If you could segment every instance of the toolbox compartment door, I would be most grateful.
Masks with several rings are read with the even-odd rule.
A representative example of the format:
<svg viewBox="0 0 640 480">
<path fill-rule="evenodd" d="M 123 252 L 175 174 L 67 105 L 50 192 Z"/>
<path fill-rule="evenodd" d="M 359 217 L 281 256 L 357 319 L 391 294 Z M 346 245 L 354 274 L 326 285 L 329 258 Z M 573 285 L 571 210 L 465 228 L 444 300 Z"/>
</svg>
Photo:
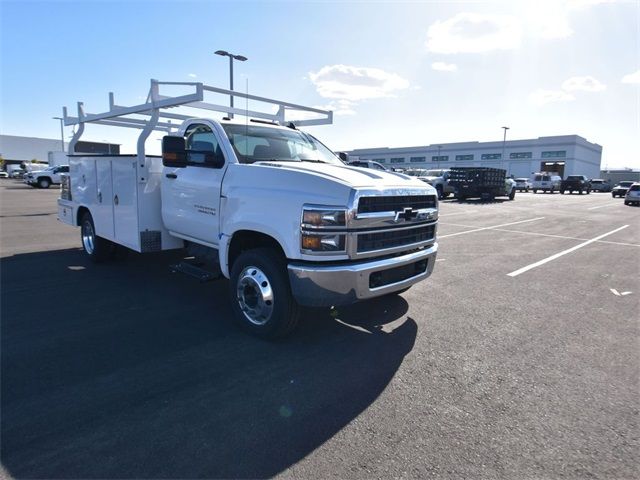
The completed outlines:
<svg viewBox="0 0 640 480">
<path fill-rule="evenodd" d="M 120 158 L 114 158 L 111 162 L 111 173 L 113 181 L 112 204 L 113 202 L 113 216 L 115 239 L 117 243 L 127 246 L 139 252 L 139 234 L 138 219 L 137 196 L 137 183 L 136 160 L 130 157 L 122 157 Z"/>
</svg>

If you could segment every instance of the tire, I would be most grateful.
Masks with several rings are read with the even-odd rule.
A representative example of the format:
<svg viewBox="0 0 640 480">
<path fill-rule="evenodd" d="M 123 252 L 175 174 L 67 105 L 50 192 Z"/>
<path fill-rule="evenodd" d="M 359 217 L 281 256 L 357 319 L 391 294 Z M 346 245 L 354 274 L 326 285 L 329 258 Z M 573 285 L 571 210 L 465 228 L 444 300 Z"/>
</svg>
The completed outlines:
<svg viewBox="0 0 640 480">
<path fill-rule="evenodd" d="M 511 201 L 515 199 L 516 191 L 514 187 L 510 193 L 508 198 L 509 198 L 510 202 Z"/>
<path fill-rule="evenodd" d="M 94 263 L 101 263 L 111 258 L 116 253 L 116 245 L 112 242 L 96 235 L 94 223 L 90 212 L 85 212 L 81 221 L 81 241 L 84 251 Z"/>
<path fill-rule="evenodd" d="M 256 336 L 267 339 L 271 339 L 284 336 L 291 332 L 297 325 L 300 317 L 300 307 L 292 296 L 286 264 L 286 259 L 273 248 L 258 248 L 242 252 L 232 265 L 229 287 L 230 297 L 235 320 L 239 327 Z"/>
<path fill-rule="evenodd" d="M 587 189 L 586 192 L 587 195 L 589 195 L 591 191 L 592 190 Z"/>
<path fill-rule="evenodd" d="M 612 198 L 615 198 L 616 196 L 613 192 L 612 194 Z"/>
<path fill-rule="evenodd" d="M 442 199 L 444 195 L 443 194 L 443 188 L 441 185 L 437 185 L 436 188 L 438 199 L 440 200 Z"/>
<path fill-rule="evenodd" d="M 533 189 L 533 193 L 536 194 L 537 193 L 537 189 Z"/>
<path fill-rule="evenodd" d="M 38 187 L 43 189 L 47 189 L 50 187 L 51 183 L 51 182 L 47 177 L 38 179 L 37 183 Z"/>
<path fill-rule="evenodd" d="M 561 188 L 560 193 L 564 195 L 565 191 L 566 190 L 562 190 Z"/>
<path fill-rule="evenodd" d="M 625 205 L 630 205 L 630 202 L 626 200 L 624 202 Z"/>
<path fill-rule="evenodd" d="M 554 192 L 554 188 L 552 187 L 549 191 L 550 194 L 553 194 Z"/>
</svg>

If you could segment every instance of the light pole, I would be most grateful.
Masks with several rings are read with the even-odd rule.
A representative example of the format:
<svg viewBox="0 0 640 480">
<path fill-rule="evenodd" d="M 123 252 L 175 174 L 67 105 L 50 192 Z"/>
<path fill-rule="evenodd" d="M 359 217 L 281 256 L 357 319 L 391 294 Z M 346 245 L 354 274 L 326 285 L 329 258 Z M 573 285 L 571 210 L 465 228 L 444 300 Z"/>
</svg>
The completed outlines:
<svg viewBox="0 0 640 480">
<path fill-rule="evenodd" d="M 55 119 L 60 121 L 61 141 L 61 151 L 64 152 L 65 152 L 64 141 L 63 118 L 61 117 L 52 117 L 52 119 Z"/>
<path fill-rule="evenodd" d="M 501 160 L 501 168 L 502 166 L 502 162 L 503 162 L 505 158 L 506 137 L 507 131 L 510 127 L 503 126 L 502 129 L 504 129 L 503 144 Z M 507 172 L 508 173 L 510 169 L 508 167 Z"/>
<path fill-rule="evenodd" d="M 437 146 L 438 150 L 437 163 L 437 168 L 440 169 L 440 162 L 441 158 L 440 154 L 442 147 L 443 146 L 439 145 Z"/>
<path fill-rule="evenodd" d="M 230 89 L 233 93 L 233 62 L 234 59 L 240 61 L 246 61 L 247 57 L 240 55 L 235 55 L 223 50 L 218 50 L 214 53 L 217 55 L 229 57 L 230 79 Z M 233 110 L 234 104 L 234 97 L 232 92 L 230 96 L 230 106 Z M 230 112 L 229 117 L 233 119 L 234 114 Z"/>
</svg>

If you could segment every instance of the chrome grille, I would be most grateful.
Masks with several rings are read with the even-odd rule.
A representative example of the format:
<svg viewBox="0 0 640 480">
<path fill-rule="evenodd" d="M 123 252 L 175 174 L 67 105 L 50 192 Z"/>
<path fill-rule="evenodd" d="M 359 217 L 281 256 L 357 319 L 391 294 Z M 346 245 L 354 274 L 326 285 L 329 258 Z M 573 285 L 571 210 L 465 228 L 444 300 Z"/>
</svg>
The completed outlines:
<svg viewBox="0 0 640 480">
<path fill-rule="evenodd" d="M 411 208 L 414 210 L 429 208 L 436 208 L 436 195 L 408 195 L 406 196 L 368 196 L 359 198 L 358 207 L 358 213 L 393 212 L 402 211 L 406 208 Z"/>
</svg>

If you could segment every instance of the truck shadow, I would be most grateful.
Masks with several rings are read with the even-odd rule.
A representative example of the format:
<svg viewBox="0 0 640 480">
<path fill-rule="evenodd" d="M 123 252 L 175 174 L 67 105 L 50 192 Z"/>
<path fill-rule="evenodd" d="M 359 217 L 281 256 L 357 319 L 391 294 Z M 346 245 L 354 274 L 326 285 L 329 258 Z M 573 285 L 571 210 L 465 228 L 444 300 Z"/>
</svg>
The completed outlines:
<svg viewBox="0 0 640 480">
<path fill-rule="evenodd" d="M 402 297 L 391 297 L 343 308 L 329 314 L 329 310 L 309 310 L 299 331 L 287 340 L 269 343 L 242 334 L 231 324 L 226 282 L 200 284 L 187 277 L 169 274 L 167 266 L 176 259 L 175 255 L 130 256 L 125 262 L 93 267 L 76 249 L 20 255 L 0 259 L 2 288 L 1 309 L 2 465 L 13 477 L 66 478 L 261 478 L 275 475 L 309 455 L 367 409 L 387 387 L 414 344 L 418 325 L 406 315 L 408 306 Z"/>
</svg>

